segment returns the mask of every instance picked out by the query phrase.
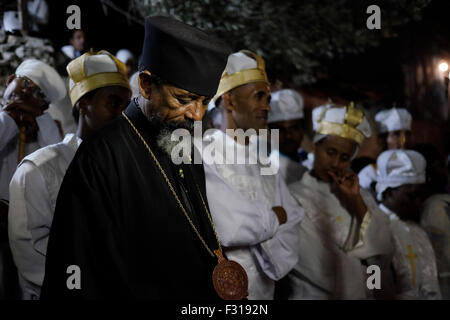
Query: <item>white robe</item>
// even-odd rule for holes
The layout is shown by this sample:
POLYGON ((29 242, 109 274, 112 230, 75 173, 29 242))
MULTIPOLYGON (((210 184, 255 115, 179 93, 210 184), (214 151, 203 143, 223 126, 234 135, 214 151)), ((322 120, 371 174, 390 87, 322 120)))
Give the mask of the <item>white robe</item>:
POLYGON ((438 194, 432 196, 425 202, 423 211, 422 211, 420 224, 427 233, 429 237, 435 253, 438 272, 438 278, 443 299, 450 299, 450 194, 438 194))
MULTIPOLYGON (((204 163, 207 195, 211 212, 218 235, 228 258, 241 264, 247 273, 249 281, 249 299, 274 299, 275 280, 279 280, 287 274, 296 263, 298 258, 298 225, 303 216, 303 210, 293 199, 280 175, 260 175, 261 164, 209 164, 204 163), (272 207, 281 206, 287 211, 287 222, 280 226, 272 207)), ((254 144, 250 143, 249 147, 239 144, 219 130, 214 130, 214 134, 204 136, 204 141, 206 146, 211 139, 226 139, 231 148, 235 147, 240 150, 253 148, 254 144)), ((220 157, 225 157, 222 150, 220 157)), ((245 159, 249 163, 249 157, 245 159)))
POLYGON ((380 204, 380 208, 390 217, 390 226, 395 246, 395 251, 393 259, 393 265, 397 286, 397 298, 402 299, 440 299, 441 297, 437 275, 437 270, 434 252, 431 244, 426 233, 418 225, 413 222, 400 220, 396 214, 382 204, 380 204))
POLYGON ((376 166, 375 164, 371 164, 366 166, 360 171, 358 175, 360 186, 365 189, 370 189, 372 183, 377 181, 377 177, 376 166))
POLYGON ((270 160, 272 164, 273 162, 274 171, 279 173, 283 177, 286 184, 288 185, 291 183, 301 180, 302 176, 308 169, 299 162, 294 161, 277 150, 273 150, 270 155, 270 160))
POLYGON ((380 263, 382 268, 388 265, 392 257, 393 247, 390 240, 389 221, 380 210, 372 197, 361 188, 361 194, 368 210, 361 224, 344 209, 337 198, 330 190, 330 184, 320 181, 307 172, 300 181, 289 186, 292 196, 304 207, 305 215, 298 231, 300 238, 300 254, 298 262, 289 275, 290 286, 292 291, 289 296, 290 299, 365 299, 372 298, 373 294, 368 290, 366 282, 368 274, 362 260, 373 259, 377 256, 381 256, 380 263))
POLYGON ((8 217, 8 229, 10 245, 14 260, 18 270, 23 299, 38 299, 44 276, 45 266, 45 260, 48 238, 58 193, 66 171, 76 152, 81 140, 73 134, 67 134, 62 142, 38 150, 23 159, 13 177, 10 184, 10 203, 8 217))
MULTIPOLYGON (((4 199, 9 200, 9 184, 18 164, 18 145, 19 129, 15 122, 6 112, 0 111, 0 199, 4 199)), ((38 129, 37 141, 35 142, 27 143, 25 147, 25 155, 27 155, 42 147, 59 142, 61 139, 57 125, 48 113, 44 113, 44 114, 36 118, 38 129)))

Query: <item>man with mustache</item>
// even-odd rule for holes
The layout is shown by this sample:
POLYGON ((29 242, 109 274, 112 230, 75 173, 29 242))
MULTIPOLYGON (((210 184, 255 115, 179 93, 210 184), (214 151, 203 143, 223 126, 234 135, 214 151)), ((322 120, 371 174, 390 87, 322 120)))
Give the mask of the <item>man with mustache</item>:
POLYGON ((262 159, 257 156, 258 148, 257 135, 252 135, 241 140, 235 134, 240 131, 267 129, 267 119, 270 108, 270 90, 263 59, 251 51, 243 50, 230 55, 215 98, 215 104, 222 116, 221 128, 205 133, 203 151, 211 144, 221 141, 225 147, 221 149, 221 142, 215 150, 215 158, 221 162, 205 163, 206 183, 208 199, 220 239, 229 258, 241 264, 247 272, 249 284, 249 299, 274 299, 275 281, 285 276, 296 263, 298 256, 298 225, 303 216, 303 210, 290 195, 282 176, 274 172, 262 176, 262 159), (236 154, 234 163, 226 162, 230 154, 236 154), (245 160, 243 164, 238 162, 240 157, 245 160))
POLYGON ((55 122, 46 111, 50 103, 54 103, 65 97, 66 89, 63 81, 54 68, 36 59, 27 59, 18 66, 15 73, 8 78, 7 87, 2 99, 2 108, 0 112, 0 199, 9 200, 9 184, 18 164, 23 159, 19 159, 19 144, 20 130, 24 133, 23 137, 26 144, 21 157, 25 156, 42 147, 59 142, 62 138, 55 122))
POLYGON ((68 169, 59 193, 48 245, 46 267, 41 299, 215 299, 223 293, 222 286, 216 287, 212 280, 223 277, 223 264, 230 264, 222 255, 210 216, 206 195, 203 166, 186 163, 177 165, 172 160, 167 136, 173 128, 190 128, 193 120, 200 122, 211 98, 215 93, 229 50, 225 44, 207 33, 169 17, 155 16, 146 19, 144 40, 139 76, 140 96, 132 100, 120 117, 82 143, 68 169))
POLYGON ((315 108, 312 115, 313 120, 315 151, 314 168, 310 171, 305 173, 301 180, 290 185, 289 189, 294 197, 305 209, 305 216, 298 230, 300 241, 298 262, 289 275, 290 291, 287 296, 291 299, 367 299, 390 293, 386 284, 389 280, 387 271, 391 260, 392 246, 388 220, 378 207, 371 195, 360 188, 357 175, 349 169, 350 162, 357 152, 359 144, 371 134, 370 126, 363 112, 351 106, 326 105, 315 108), (378 265, 381 270, 381 290, 370 291, 366 285, 366 267, 373 264, 378 265))
POLYGON ((82 141, 120 115, 129 102, 131 93, 126 75, 126 66, 108 52, 87 53, 73 60, 67 67, 69 78, 70 97, 78 123, 76 134, 68 133, 62 142, 42 148, 27 156, 18 167, 10 184, 9 231, 9 241, 13 256, 18 270, 23 299, 38 300, 44 276, 47 243, 58 192, 67 169, 82 141))

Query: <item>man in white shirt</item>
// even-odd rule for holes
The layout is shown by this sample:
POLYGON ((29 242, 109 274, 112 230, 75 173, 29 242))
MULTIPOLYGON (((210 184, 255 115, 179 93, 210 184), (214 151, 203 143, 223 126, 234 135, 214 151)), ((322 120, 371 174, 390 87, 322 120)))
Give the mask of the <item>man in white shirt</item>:
POLYGON ((376 189, 378 200, 382 201, 379 207, 390 217, 390 227, 395 246, 395 252, 393 260, 393 266, 395 275, 396 299, 440 299, 441 295, 437 275, 436 259, 432 245, 425 231, 419 226, 420 212, 426 193, 424 189, 426 178, 425 174, 426 160, 420 153, 412 150, 389 150, 382 153, 377 159, 378 173, 376 189))
POLYGON ((18 269, 20 285, 23 299, 38 299, 44 275, 48 237, 58 194, 65 173, 76 152, 81 141, 117 117, 126 106, 130 98, 130 91, 126 75, 126 66, 107 51, 101 51, 97 53, 87 53, 71 62, 67 67, 69 77, 70 96, 72 104, 78 115, 78 126, 76 134, 67 134, 62 142, 40 149, 24 158, 13 177, 10 186, 10 204, 8 220, 9 239, 13 257, 18 269))
POLYGON ((205 134, 204 140, 205 146, 215 143, 226 148, 215 148, 215 159, 225 160, 221 163, 204 161, 208 201, 219 238, 229 259, 236 261, 242 265, 248 276, 248 299, 274 299, 275 281, 285 276, 297 262, 298 254, 298 238, 297 233, 298 225, 303 216, 303 210, 291 196, 283 179, 279 174, 262 175, 261 157, 257 157, 258 137, 253 135, 242 141, 235 141, 233 135, 239 128, 244 131, 266 129, 268 113, 270 109, 270 91, 263 59, 251 51, 244 50, 229 55, 227 65, 222 77, 214 100, 222 115, 221 128, 212 130, 205 134), (231 153, 244 158, 244 163, 224 163, 231 153))
POLYGON ((58 101, 65 97, 66 91, 63 81, 54 68, 36 59, 27 59, 20 64, 13 75, 9 77, 2 101, 2 108, 0 112, 0 199, 9 200, 9 184, 18 164, 24 156, 42 147, 59 142, 62 138, 55 122, 46 111, 50 104, 58 101))
POLYGON ((300 180, 307 168, 302 165, 299 153, 304 133, 304 122, 303 99, 299 93, 291 89, 283 89, 273 93, 270 104, 271 108, 268 118, 268 125, 271 130, 278 129, 280 138, 278 150, 271 150, 271 157, 274 163, 287 184, 300 180))
POLYGON ((289 283, 290 291, 287 295, 289 299, 367 299, 387 296, 388 271, 392 253, 392 246, 387 218, 380 210, 371 195, 359 187, 357 175, 349 169, 351 160, 355 156, 362 141, 371 135, 370 125, 363 113, 351 104, 347 106, 326 105, 315 108, 312 115, 313 119, 315 153, 313 170, 305 173, 300 181, 288 185, 292 195, 305 210, 305 216, 298 230, 300 238, 300 250, 298 262, 289 275, 289 283), (367 283, 369 265, 377 265, 381 270, 381 290, 368 288, 367 283))

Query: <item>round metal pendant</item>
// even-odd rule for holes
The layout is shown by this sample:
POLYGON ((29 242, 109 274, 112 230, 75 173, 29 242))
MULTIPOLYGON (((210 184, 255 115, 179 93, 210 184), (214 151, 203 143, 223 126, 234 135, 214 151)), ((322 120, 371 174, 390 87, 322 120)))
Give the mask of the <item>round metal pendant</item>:
POLYGON ((248 278, 246 272, 242 266, 236 262, 227 260, 224 259, 217 264, 213 271, 212 278, 214 287, 217 293, 222 299, 227 300, 242 300, 248 296, 248 278))

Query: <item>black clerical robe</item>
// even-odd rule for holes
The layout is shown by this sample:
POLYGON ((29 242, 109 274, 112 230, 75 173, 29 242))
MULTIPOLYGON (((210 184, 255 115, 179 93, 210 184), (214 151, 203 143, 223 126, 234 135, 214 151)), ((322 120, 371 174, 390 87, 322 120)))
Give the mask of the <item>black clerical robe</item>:
MULTIPOLYGON (((219 299, 212 285, 212 271, 217 262, 204 247, 181 210, 157 166, 142 142, 124 117, 120 117, 81 144, 65 176, 58 197, 48 245, 45 276, 40 299, 80 298, 87 299, 123 298, 138 299, 219 299), (79 267, 81 278, 81 289, 68 289, 67 281, 73 288, 75 269, 68 269, 72 264, 79 267)), ((210 223, 199 195, 199 190, 207 202, 203 165, 174 164, 168 156, 156 146, 157 129, 152 126, 132 100, 125 112, 152 149, 164 169, 192 220, 208 245, 212 250, 217 249, 217 243, 210 223), (183 169, 183 175, 179 174, 179 169, 183 169)))

